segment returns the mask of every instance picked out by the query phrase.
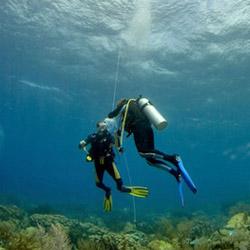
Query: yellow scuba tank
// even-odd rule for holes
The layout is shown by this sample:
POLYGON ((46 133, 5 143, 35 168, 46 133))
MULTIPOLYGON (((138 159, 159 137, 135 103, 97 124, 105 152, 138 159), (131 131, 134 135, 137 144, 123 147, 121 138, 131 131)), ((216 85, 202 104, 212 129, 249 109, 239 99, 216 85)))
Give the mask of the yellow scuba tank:
POLYGON ((159 112, 147 98, 142 97, 136 100, 141 110, 146 116, 153 125, 159 130, 163 130, 167 125, 167 121, 159 112))

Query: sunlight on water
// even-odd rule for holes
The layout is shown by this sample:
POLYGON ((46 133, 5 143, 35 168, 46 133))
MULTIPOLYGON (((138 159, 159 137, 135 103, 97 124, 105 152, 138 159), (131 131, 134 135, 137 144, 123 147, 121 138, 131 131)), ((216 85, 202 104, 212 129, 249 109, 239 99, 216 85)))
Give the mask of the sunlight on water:
POLYGON ((131 21, 130 21, 128 29, 126 30, 122 36, 128 43, 129 46, 135 47, 138 49, 146 49, 149 45, 149 40, 151 32, 151 7, 150 0, 140 0, 136 2, 136 3, 134 11, 134 15, 131 21))

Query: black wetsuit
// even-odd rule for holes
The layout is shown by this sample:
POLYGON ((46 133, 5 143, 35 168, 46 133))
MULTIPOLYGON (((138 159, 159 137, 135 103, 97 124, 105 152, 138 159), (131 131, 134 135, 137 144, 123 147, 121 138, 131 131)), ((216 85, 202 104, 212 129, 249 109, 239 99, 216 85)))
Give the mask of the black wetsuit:
POLYGON ((123 192, 129 192, 130 190, 123 186, 123 183, 119 173, 115 165, 114 160, 115 155, 112 147, 114 143, 114 139, 112 135, 106 130, 104 130, 90 135, 84 140, 86 144, 90 144, 91 146, 89 152, 90 155, 94 161, 95 168, 96 174, 96 186, 104 190, 107 196, 110 196, 111 189, 105 185, 104 186, 103 180, 104 172, 107 171, 112 178, 113 178, 117 185, 117 189, 123 192))
MULTIPOLYGON (((146 116, 141 110, 136 100, 130 101, 127 116, 125 123, 125 131, 130 134, 128 135, 133 134, 136 147, 140 155, 146 159, 148 164, 153 165, 157 167, 168 171, 178 179, 179 173, 178 171, 174 169, 170 166, 165 161, 169 162, 178 168, 178 165, 176 159, 176 155, 169 155, 162 152, 156 149, 154 143, 154 133, 150 122, 146 116)), ((110 119, 118 115, 124 106, 129 101, 124 102, 117 106, 117 108, 107 115, 110 119)), ((124 116, 125 108, 123 112, 122 116, 124 116)))

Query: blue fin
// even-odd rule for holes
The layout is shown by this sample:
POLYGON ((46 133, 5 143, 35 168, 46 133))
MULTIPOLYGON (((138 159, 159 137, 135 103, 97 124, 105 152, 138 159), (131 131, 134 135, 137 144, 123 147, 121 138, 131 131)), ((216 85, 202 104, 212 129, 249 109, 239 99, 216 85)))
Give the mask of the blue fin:
POLYGON ((184 166, 182 161, 180 157, 178 157, 178 164, 179 170, 181 174, 181 176, 189 188, 193 193, 196 193, 197 191, 197 189, 194 183, 188 173, 184 166))
POLYGON ((184 207, 184 198, 182 186, 182 181, 181 179, 178 183, 178 189, 180 197, 180 199, 182 207, 184 207))

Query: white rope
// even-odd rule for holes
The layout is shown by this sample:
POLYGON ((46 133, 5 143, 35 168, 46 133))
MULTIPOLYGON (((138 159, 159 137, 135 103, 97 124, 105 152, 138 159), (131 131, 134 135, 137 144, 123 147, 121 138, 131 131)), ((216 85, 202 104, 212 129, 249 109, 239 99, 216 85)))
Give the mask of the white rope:
MULTIPOLYGON (((119 47, 117 59, 116 71, 115 78, 114 88, 113 95, 112 106, 112 110, 114 110, 116 97, 118 85, 119 76, 120 62, 121 52, 121 48, 119 47)), ((136 211, 136 207, 135 198, 136 197, 132 196, 133 212, 133 221, 136 225, 137 218, 136 211)), ((129 181, 129 185, 132 186, 132 183, 129 169, 127 159, 127 158, 124 154, 124 160, 126 168, 129 181)))
MULTIPOLYGON (((135 197, 134 196, 130 197, 132 198, 133 210, 133 221, 136 225, 137 220, 136 207, 135 197)), ((129 185, 131 186, 132 184, 130 172, 129 170, 127 158, 125 154, 124 155, 124 159, 126 168, 129 181, 129 185)))

